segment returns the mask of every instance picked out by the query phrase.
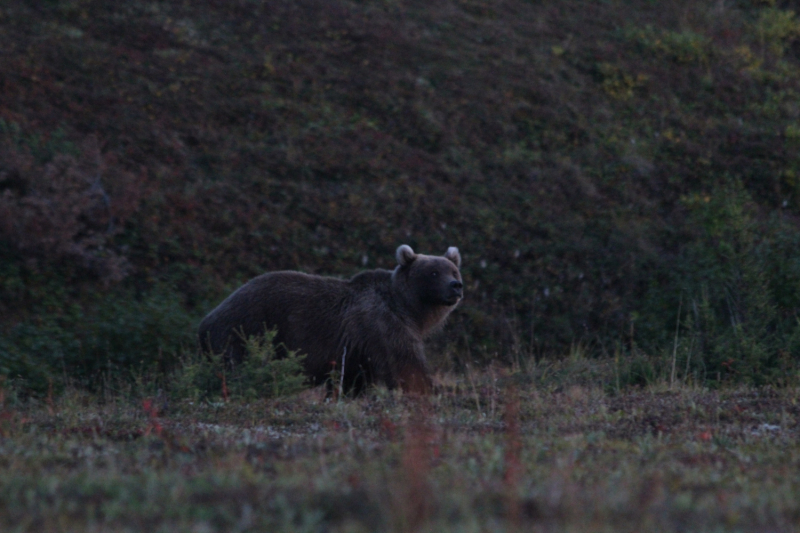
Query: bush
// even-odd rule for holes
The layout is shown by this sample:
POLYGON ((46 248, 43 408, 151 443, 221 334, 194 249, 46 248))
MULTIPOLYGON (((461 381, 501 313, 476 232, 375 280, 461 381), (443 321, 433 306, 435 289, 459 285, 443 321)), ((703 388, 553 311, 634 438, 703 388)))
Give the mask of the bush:
POLYGON ((133 372, 152 371, 161 375, 175 367, 181 351, 194 346, 195 317, 189 313, 181 296, 167 287, 157 287, 139 296, 132 290, 119 287, 104 295, 83 295, 84 302, 70 301, 74 294, 60 293, 34 307, 31 315, 6 328, 0 336, 0 374, 19 380, 36 393, 45 391, 51 381, 60 384, 68 382, 94 389, 102 387, 104 379, 112 376, 129 379, 133 372))
POLYGON ((264 336, 250 336, 244 338, 247 356, 241 364, 235 365, 225 359, 223 354, 199 353, 184 358, 182 366, 175 373, 170 385, 173 396, 177 399, 203 400, 234 399, 254 400, 261 398, 274 398, 293 394, 305 388, 305 377, 303 373, 303 356, 288 350, 285 356, 278 357, 273 341, 277 331, 265 330, 264 336))
POLYGON ((796 369, 800 354, 796 339, 800 338, 797 315, 800 308, 800 264, 796 259, 800 246, 796 230, 779 216, 759 221, 755 204, 739 180, 731 180, 706 193, 688 195, 681 200, 686 211, 684 243, 663 283, 652 288, 641 309, 642 338, 650 341, 648 348, 656 354, 671 343, 664 333, 675 330, 676 310, 680 309, 678 337, 680 345, 674 348, 683 358, 677 367, 686 373, 712 382, 741 381, 760 385, 784 379, 796 369), (648 330, 645 322, 656 317, 662 322, 648 330))

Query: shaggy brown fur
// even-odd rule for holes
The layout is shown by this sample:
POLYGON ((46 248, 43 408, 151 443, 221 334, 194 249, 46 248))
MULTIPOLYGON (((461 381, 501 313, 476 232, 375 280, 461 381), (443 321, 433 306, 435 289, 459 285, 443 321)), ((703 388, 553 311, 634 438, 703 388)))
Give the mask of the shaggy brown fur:
POLYGON ((416 254, 408 245, 397 248, 398 266, 392 271, 380 269, 362 272, 348 280, 317 276, 291 271, 272 272, 254 278, 238 289, 205 317, 199 328, 199 336, 203 349, 225 354, 226 361, 235 364, 242 361, 245 351, 238 331, 247 336, 263 334, 266 328, 277 328, 276 345, 306 354, 305 370, 312 384, 326 383, 332 370, 341 371, 342 357, 346 349, 344 380, 345 389, 358 392, 372 382, 384 382, 390 389, 399 386, 409 391, 424 392, 430 390, 430 372, 424 353, 423 339, 440 326, 461 299, 462 285, 459 269, 461 258, 457 248, 451 246, 443 257, 416 254))

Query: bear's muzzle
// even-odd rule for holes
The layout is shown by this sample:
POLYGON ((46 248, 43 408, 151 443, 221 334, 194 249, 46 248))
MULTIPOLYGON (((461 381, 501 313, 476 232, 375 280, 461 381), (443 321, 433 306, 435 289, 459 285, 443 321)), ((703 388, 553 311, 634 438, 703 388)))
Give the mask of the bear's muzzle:
POLYGON ((456 280, 454 280, 449 283, 449 292, 447 300, 447 304, 453 305, 461 299, 463 295, 463 282, 456 280))

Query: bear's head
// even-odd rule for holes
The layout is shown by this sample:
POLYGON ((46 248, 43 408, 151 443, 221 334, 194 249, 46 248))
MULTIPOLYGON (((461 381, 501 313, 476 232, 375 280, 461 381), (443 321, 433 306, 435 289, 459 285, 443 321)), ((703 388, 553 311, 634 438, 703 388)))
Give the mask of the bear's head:
POLYGON ((459 270, 461 259, 460 253, 456 247, 450 247, 443 256, 432 256, 415 253, 409 245, 401 245, 397 250, 396 255, 398 263, 393 275, 396 282, 402 283, 404 292, 417 304, 427 307, 453 307, 461 300, 463 287, 462 280, 459 270))

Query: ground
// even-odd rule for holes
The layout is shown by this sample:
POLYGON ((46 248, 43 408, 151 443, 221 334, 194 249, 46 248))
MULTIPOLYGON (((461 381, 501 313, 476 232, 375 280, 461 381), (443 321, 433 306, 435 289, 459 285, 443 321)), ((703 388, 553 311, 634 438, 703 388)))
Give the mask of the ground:
POLYGON ((143 397, 132 390, 95 396, 73 391, 51 400, 21 401, 7 391, 0 423, 0 525, 16 531, 518 531, 794 531, 800 528, 800 447, 797 439, 798 389, 727 388, 710 390, 677 383, 623 390, 531 378, 531 373, 491 369, 480 374, 438 375, 439 393, 423 400, 379 389, 357 399, 326 399, 321 388, 278 400, 249 403, 170 403, 158 394, 143 397))

